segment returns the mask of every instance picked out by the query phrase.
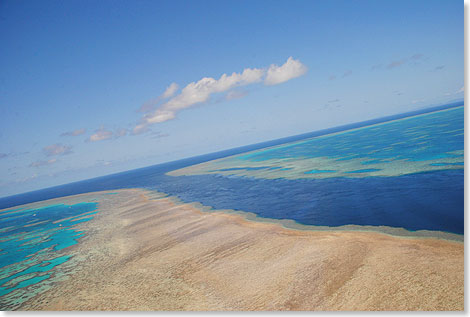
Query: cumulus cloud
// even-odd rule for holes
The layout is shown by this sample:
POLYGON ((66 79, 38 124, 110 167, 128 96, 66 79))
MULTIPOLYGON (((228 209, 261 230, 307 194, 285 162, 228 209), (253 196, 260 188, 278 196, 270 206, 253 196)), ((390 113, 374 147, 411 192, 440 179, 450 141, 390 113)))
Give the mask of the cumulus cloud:
POLYGON ((223 74, 218 80, 210 77, 205 77, 196 82, 193 82, 184 87, 180 93, 169 100, 153 112, 145 115, 141 122, 133 130, 133 134, 139 134, 148 131, 148 125, 159 123, 174 119, 178 111, 188 108, 196 104, 206 102, 212 94, 224 92, 239 86, 243 86, 261 81, 265 70, 253 68, 254 69, 247 68, 241 73, 232 73, 231 75, 223 74))
POLYGON ((87 131, 84 129, 78 129, 76 130, 65 132, 59 135, 62 136, 78 136, 83 134, 87 131))
MULTIPOLYGON (((246 68, 240 73, 233 72, 231 75, 223 74, 218 80, 211 77, 205 77, 196 82, 192 82, 183 88, 180 93, 174 96, 160 106, 159 108, 144 115, 142 119, 134 128, 132 134, 140 134, 149 131, 149 125, 165 122, 176 118, 177 112, 208 101, 211 95, 228 91, 226 99, 237 97, 237 92, 231 92, 234 88, 248 85, 260 82, 264 80, 264 85, 273 85, 282 83, 305 74, 307 67, 298 60, 289 57, 283 65, 279 66, 273 64, 266 69, 258 68, 246 68)), ((178 88, 176 84, 171 84, 162 96, 174 95, 178 88)))
POLYGON ((43 161, 37 161, 33 162, 28 166, 33 167, 39 167, 52 164, 56 162, 57 160, 54 158, 49 160, 43 161))
POLYGON ((58 143, 59 144, 55 144, 47 146, 43 148, 44 153, 48 156, 64 155, 72 153, 71 148, 72 150, 72 146, 66 145, 65 145, 58 143))
POLYGON ((274 85, 282 83, 294 78, 301 76, 307 72, 307 67, 298 60, 296 60, 289 56, 287 62, 280 66, 272 64, 268 69, 264 83, 267 85, 274 85))

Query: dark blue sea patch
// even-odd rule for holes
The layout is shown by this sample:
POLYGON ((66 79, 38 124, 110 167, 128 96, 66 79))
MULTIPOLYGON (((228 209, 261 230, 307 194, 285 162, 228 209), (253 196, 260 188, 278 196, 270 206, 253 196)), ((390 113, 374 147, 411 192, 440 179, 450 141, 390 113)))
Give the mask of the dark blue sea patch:
POLYGON ((463 212, 464 208, 464 177, 463 170, 447 170, 388 177, 306 179, 291 180, 285 179, 259 179, 244 177, 233 177, 229 178, 219 175, 209 175, 166 177, 153 188, 171 195, 175 195, 186 202, 198 202, 216 209, 232 209, 252 212, 262 217, 278 219, 292 219, 303 224, 324 226, 363 225, 399 227, 409 230, 436 230, 459 234, 464 234, 463 212))

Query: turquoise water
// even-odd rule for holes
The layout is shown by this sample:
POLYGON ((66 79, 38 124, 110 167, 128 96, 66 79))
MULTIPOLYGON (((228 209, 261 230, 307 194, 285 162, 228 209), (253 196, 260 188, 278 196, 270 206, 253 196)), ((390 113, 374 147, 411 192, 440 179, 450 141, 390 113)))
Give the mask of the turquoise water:
POLYGON ((26 300, 47 289, 50 284, 63 278, 64 273, 56 270, 72 259, 73 255, 64 253, 68 247, 76 244, 78 240, 84 233, 73 228, 78 224, 93 219, 92 215, 97 213, 97 203, 87 203, 69 205, 63 204, 56 204, 33 209, 12 209, 0 212, 0 310, 11 309, 19 305, 26 300))
POLYGON ((369 160, 374 159, 378 162, 384 162, 388 160, 424 161, 451 157, 458 158, 463 162, 463 153, 452 153, 462 149, 464 135, 463 106, 458 108, 441 111, 379 124, 374 126, 370 126, 310 139, 303 141, 258 151, 238 156, 240 160, 263 161, 271 159, 276 159, 322 157, 327 157, 339 160, 361 159, 368 158, 363 164, 374 163, 369 160))
POLYGON ((312 170, 305 172, 305 174, 309 174, 322 173, 332 173, 337 171, 334 170, 312 170))
POLYGON ((463 142, 464 134, 463 107, 454 108, 415 116, 306 139, 277 146, 257 150, 182 169, 178 173, 171 172, 172 176, 211 174, 233 175, 266 178, 285 178, 290 179, 313 178, 352 177, 383 176, 388 177, 421 172, 463 168, 464 160, 463 142))

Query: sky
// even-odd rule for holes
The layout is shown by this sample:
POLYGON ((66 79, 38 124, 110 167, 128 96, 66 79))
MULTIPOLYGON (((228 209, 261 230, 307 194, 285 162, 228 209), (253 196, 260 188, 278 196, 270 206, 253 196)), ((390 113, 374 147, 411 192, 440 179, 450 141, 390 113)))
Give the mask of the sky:
POLYGON ((377 0, 239 1, 122 1, 114 0, 22 1, 2 0, 0 6, 0 196, 6 196, 193 156, 346 124, 462 100, 464 95, 464 10, 462 1, 377 0))

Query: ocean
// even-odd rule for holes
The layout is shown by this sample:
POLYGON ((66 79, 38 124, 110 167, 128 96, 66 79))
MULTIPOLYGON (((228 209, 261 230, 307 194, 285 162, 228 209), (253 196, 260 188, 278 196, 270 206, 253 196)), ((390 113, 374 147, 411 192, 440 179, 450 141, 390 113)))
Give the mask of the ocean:
POLYGON ((178 198, 185 202, 198 202, 216 209, 230 209, 251 212, 261 217, 277 219, 291 219, 301 224, 322 226, 363 225, 399 227, 409 230, 436 230, 463 235, 464 173, 464 109, 461 103, 429 109, 311 133, 162 164, 0 199, 0 208, 7 208, 31 202, 87 192, 139 187, 159 191, 178 198), (198 168, 201 163, 206 166, 198 168))
POLYGON ((33 209, 14 207, 24 204, 64 196, 96 191, 129 188, 142 188, 161 192, 189 203, 198 203, 214 209, 227 209, 252 213, 261 218, 292 221, 301 225, 328 227, 353 226, 376 226, 398 228, 411 232, 421 230, 438 231, 460 235, 464 235, 464 109, 462 102, 325 130, 162 164, 0 199, 0 209, 10 208, 0 212, 0 307, 13 308, 47 288, 53 283, 67 277, 65 273, 49 274, 58 265, 63 272, 66 265, 73 267, 72 255, 57 252, 77 243, 85 233, 73 228, 80 222, 92 220, 99 207, 95 202, 54 205, 33 209))

